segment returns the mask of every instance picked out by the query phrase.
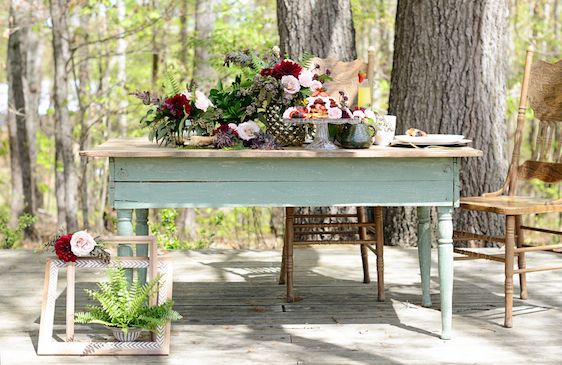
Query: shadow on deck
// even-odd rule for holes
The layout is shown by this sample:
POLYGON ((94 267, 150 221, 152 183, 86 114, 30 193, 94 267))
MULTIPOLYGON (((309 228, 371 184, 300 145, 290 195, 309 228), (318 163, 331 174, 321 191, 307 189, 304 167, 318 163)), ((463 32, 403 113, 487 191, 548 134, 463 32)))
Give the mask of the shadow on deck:
MULTIPOLYGON (((539 359, 542 364, 560 364, 562 334, 560 330, 562 299, 558 294, 562 288, 560 272, 529 274, 530 300, 514 302, 514 329, 503 329, 503 266, 488 261, 455 263, 453 341, 439 340, 440 320, 437 267, 435 259, 432 272, 432 308, 420 307, 419 275, 416 249, 385 248, 387 302, 376 302, 376 279, 370 284, 362 284, 361 262, 357 247, 316 248, 296 250, 296 293, 304 299, 296 303, 284 303, 284 286, 277 285, 280 260, 279 251, 191 251, 170 253, 174 261, 174 297, 176 308, 185 318, 173 324, 171 356, 165 357, 126 357, 139 364, 433 364, 439 363, 458 364, 527 363, 539 359)), ((35 356, 44 257, 27 252, 0 252, 1 289, 0 364, 79 363, 118 363, 117 357, 77 358, 35 356)), ((90 271, 78 273, 76 309, 80 310, 88 303, 82 289, 93 286, 100 274, 90 271)), ((55 317, 55 336, 64 337, 64 292, 61 286, 55 317)), ((105 331, 95 326, 77 326, 78 336, 104 338, 105 331)), ((538 254, 538 262, 545 259, 550 255, 538 254)), ((375 273, 373 255, 370 270, 375 273)))

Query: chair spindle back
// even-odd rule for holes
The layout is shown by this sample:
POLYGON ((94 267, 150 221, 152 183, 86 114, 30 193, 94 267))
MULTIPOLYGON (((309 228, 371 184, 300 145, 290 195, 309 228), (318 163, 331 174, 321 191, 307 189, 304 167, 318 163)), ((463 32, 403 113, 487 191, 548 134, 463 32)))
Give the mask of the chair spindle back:
POLYGON ((531 46, 527 51, 524 76, 521 93, 515 136, 514 149, 507 180, 509 188, 508 195, 515 195, 517 183, 519 179, 523 180, 538 179, 545 183, 556 183, 562 181, 562 59, 556 63, 549 63, 541 60, 533 63, 533 50, 531 46), (532 155, 530 159, 520 164, 522 137, 526 117, 527 99, 534 112, 535 121, 538 122, 538 126, 532 155))

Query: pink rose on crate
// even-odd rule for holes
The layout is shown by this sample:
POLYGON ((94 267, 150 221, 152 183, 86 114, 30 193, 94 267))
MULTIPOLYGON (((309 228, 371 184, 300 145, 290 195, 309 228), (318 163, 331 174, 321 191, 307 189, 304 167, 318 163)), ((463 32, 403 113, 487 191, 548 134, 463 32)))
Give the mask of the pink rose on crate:
POLYGON ((291 75, 286 75, 281 78, 281 84, 283 87, 285 92, 289 94, 294 94, 300 91, 300 85, 299 80, 295 77, 291 75))
POLYGON ((310 83, 310 88, 312 92, 314 92, 323 87, 322 83, 318 80, 312 80, 311 85, 310 83))
POLYGON ((328 118, 331 119, 340 119, 342 116, 342 111, 340 108, 334 107, 335 108, 330 108, 326 111, 328 111, 328 118))
POLYGON ((85 231, 78 231, 72 235, 70 242, 71 250, 74 255, 79 256, 88 256, 93 249, 94 249, 97 244, 93 237, 85 231))
POLYGON ((311 71, 307 70, 302 70, 298 77, 299 83, 300 81, 301 86, 306 87, 310 87, 313 80, 314 75, 311 71))

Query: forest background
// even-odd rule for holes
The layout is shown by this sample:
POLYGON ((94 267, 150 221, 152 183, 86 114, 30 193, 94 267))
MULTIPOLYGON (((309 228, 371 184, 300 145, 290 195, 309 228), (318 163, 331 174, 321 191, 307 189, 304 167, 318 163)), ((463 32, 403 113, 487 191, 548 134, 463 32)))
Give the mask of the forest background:
MULTIPOLYGON (((136 90, 158 90, 166 72, 171 71, 185 82, 195 78, 205 90, 213 86, 220 80, 227 84, 239 70, 223 66, 225 52, 246 49, 263 52, 279 43, 275 1, 271 0, 106 0, 102 1, 74 0, 63 15, 69 38, 68 113, 73 135, 68 148, 77 156, 78 150, 92 147, 112 137, 147 135, 138 122, 144 110, 140 102, 127 94, 136 90)), ((56 129, 55 120, 53 36, 49 4, 42 1, 10 1, 0 3, 0 182, 0 248, 24 247, 34 248, 55 232, 64 219, 56 214, 62 192, 57 191, 56 174, 62 172, 55 159, 56 129), (21 207, 14 206, 13 173, 22 174, 10 168, 10 150, 8 130, 8 42, 12 27, 10 9, 15 3, 25 3, 27 17, 17 25, 29 27, 30 33, 18 43, 27 55, 29 89, 37 96, 33 150, 36 185, 33 192, 37 198, 31 215, 22 213, 21 207), (23 240, 24 229, 32 224, 33 228, 23 240)), ((151 231, 166 248, 199 248, 208 247, 261 248, 278 246, 282 235, 283 213, 282 208, 237 208, 229 209, 153 210, 149 219, 151 231)), ((562 5, 560 0, 508 0, 509 34, 507 61, 507 144, 514 127, 525 50, 531 42, 543 54, 560 54, 562 5)), ((376 49, 375 83, 376 109, 387 111, 393 59, 396 0, 351 0, 357 56, 366 60, 368 47, 376 49)), ((115 216, 107 204, 108 162, 101 160, 81 160, 76 157, 76 206, 71 208, 79 226, 100 234, 114 230, 115 216)), ((562 224, 561 215, 541 217, 543 225, 559 228, 562 224)), ((548 195, 560 196, 560 185, 541 192, 548 195)))

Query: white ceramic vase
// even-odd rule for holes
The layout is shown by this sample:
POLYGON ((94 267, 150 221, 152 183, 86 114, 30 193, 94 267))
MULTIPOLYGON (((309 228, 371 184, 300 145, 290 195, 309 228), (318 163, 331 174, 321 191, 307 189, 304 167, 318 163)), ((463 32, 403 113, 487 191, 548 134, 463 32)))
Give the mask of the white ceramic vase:
POLYGON ((387 146, 391 144, 394 139, 396 127, 396 116, 390 115, 385 115, 382 122, 376 127, 377 133, 376 133, 374 142, 376 145, 387 146))

